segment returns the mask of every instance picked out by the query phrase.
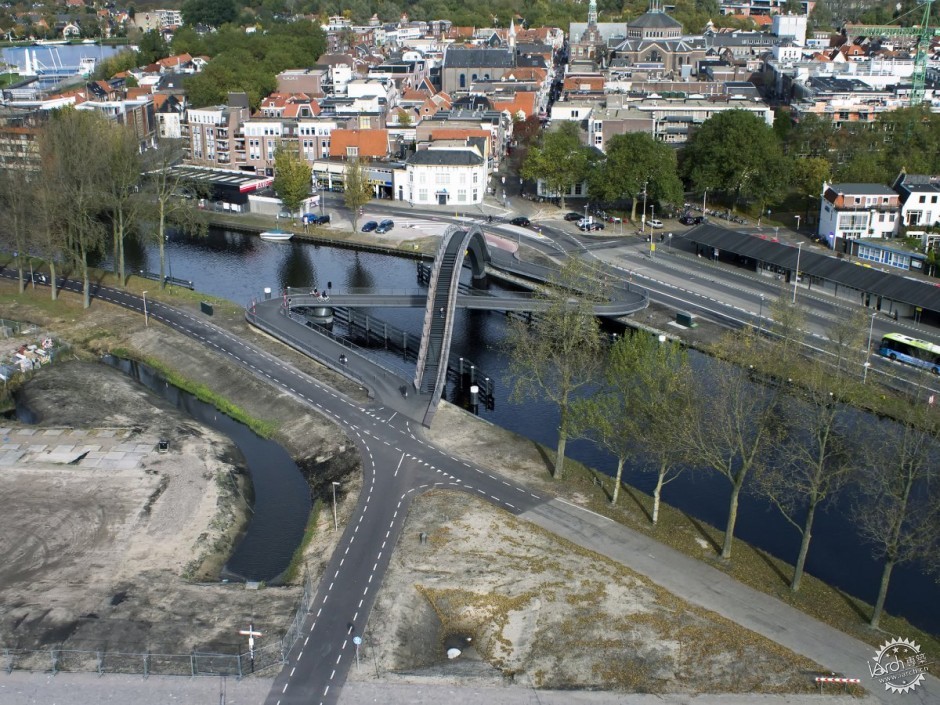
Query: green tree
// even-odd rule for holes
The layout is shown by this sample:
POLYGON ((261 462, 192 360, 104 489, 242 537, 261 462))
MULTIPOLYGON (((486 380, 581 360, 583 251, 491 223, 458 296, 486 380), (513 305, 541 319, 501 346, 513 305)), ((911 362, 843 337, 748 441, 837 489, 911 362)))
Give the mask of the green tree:
POLYGON ((580 258, 569 258, 547 290, 537 295, 548 305, 547 310, 539 312, 531 324, 518 319, 511 321, 505 344, 513 389, 511 397, 515 402, 542 395, 559 408, 558 442, 553 471, 553 478, 562 479, 567 439, 571 432, 571 405, 578 391, 596 382, 602 358, 603 335, 591 304, 605 299, 604 286, 592 278, 580 258))
POLYGON ((543 134, 540 144, 529 149, 521 171, 523 178, 544 181, 550 193, 559 195, 561 208, 565 208, 565 196, 573 186, 587 176, 590 163, 589 151, 581 144, 579 128, 574 122, 565 121, 557 130, 543 134))
POLYGON ((136 61, 136 65, 145 66, 153 63, 170 55, 170 50, 169 46, 164 39, 162 34, 155 30, 150 30, 142 35, 139 41, 136 61))
POLYGON ((606 158, 598 168, 592 170, 589 178, 590 194, 602 201, 615 201, 628 196, 632 200, 631 221, 636 219, 637 194, 645 189, 654 201, 680 203, 682 198, 682 184, 678 175, 676 151, 667 144, 655 140, 647 133, 628 133, 612 137, 607 146, 606 158))
POLYGON ((292 149, 280 144, 275 152, 275 175, 273 187, 285 207, 292 215, 298 212, 306 198, 310 195, 312 170, 308 162, 299 156, 296 149, 292 149))
POLYGON ((625 460, 632 454, 643 453, 652 459, 657 469, 657 480, 653 494, 652 524, 657 524, 663 487, 682 473, 685 450, 675 429, 683 424, 688 416, 692 401, 689 395, 691 373, 686 354, 677 342, 663 342, 644 332, 636 332, 620 339, 611 348, 604 374, 605 383, 602 390, 590 397, 577 400, 572 406, 572 413, 578 432, 593 438, 616 457, 618 461, 611 503, 617 502, 625 460))
POLYGON ((233 0, 186 0, 181 7, 185 24, 196 26, 200 24, 214 27, 218 27, 224 24, 234 22, 238 14, 238 8, 233 0))
POLYGON ((348 161, 344 173, 344 201, 351 214, 353 230, 358 230, 358 220, 361 208, 371 201, 374 193, 373 188, 368 179, 362 163, 357 157, 348 161))
POLYGON ((810 12, 808 20, 808 30, 811 31, 832 29, 834 26, 834 19, 827 0, 817 0, 812 11, 810 12))
POLYGON ((732 208, 744 197, 768 198, 779 180, 775 173, 783 168, 782 152, 772 128, 761 118, 745 110, 731 110, 718 113, 704 122, 700 129, 693 133, 683 153, 684 171, 697 191, 716 189, 733 196, 732 208))
POLYGON ((807 208, 819 198, 823 188, 823 183, 831 181, 831 169, 829 161, 822 157, 806 157, 793 160, 791 170, 792 177, 791 182, 796 191, 806 200, 807 208))

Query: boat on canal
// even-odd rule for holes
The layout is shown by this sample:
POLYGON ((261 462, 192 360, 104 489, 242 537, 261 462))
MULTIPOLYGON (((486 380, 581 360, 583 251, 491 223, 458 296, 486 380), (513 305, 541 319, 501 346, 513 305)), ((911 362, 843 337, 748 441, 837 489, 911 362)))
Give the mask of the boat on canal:
POLYGON ((261 232, 259 236, 262 240, 280 242, 285 242, 290 240, 293 236, 292 232, 285 231, 279 228, 273 230, 261 232))

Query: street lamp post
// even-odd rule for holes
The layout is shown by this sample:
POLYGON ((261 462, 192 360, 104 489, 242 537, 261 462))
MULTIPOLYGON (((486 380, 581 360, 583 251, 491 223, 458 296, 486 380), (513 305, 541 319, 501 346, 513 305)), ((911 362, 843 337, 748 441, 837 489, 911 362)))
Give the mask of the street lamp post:
POLYGON ((703 191, 703 201, 702 212, 704 218, 707 215, 706 210, 707 188, 706 187, 703 191))
POLYGON ((332 481, 332 497, 334 525, 334 531, 338 531, 338 526, 336 504, 336 487, 341 483, 337 481, 332 481))
POLYGON ((759 333, 762 333, 762 311, 765 297, 762 293, 759 298, 760 298, 759 319, 759 333))
POLYGON ((651 212, 650 219, 651 226, 650 227, 650 256, 653 257, 655 250, 655 246, 653 238, 653 229, 652 222, 655 218, 655 205, 651 203, 650 208, 651 212))
POLYGON ((873 326, 877 311, 871 313, 870 327, 866 355, 866 360, 864 364, 863 383, 867 383, 867 375, 870 364, 870 357, 873 333, 873 326))
POLYGON ((646 209, 647 189, 648 181, 644 183, 644 188, 642 193, 643 197, 643 210, 641 214, 641 232, 644 237, 645 235, 646 209))
POLYGON ((799 232, 801 216, 797 214, 797 215, 794 216, 796 220, 796 231, 799 232))
POLYGON ((148 292, 146 290, 142 292, 143 304, 143 311, 145 319, 145 327, 149 327, 149 322, 146 296, 148 292))
POLYGON ((796 269, 794 273, 794 280, 792 302, 794 305, 796 301, 797 285, 799 277, 799 266, 801 253, 802 241, 798 245, 798 253, 796 265, 796 269))

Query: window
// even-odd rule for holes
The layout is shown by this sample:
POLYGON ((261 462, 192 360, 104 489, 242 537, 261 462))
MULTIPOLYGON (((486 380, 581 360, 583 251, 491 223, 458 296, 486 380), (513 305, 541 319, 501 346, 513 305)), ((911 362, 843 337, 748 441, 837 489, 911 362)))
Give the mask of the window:
POLYGON ((358 157, 358 146, 348 146, 346 149, 346 154, 347 158, 353 158, 358 157))
POLYGON ((447 185, 449 182, 448 173, 441 171, 435 172, 435 184, 440 186, 443 185, 447 185))
POLYGON ((919 200, 918 202, 922 204, 925 203, 926 203, 926 197, 925 195, 921 195, 920 197, 919 195, 919 200))
POLYGON ((457 198, 458 202, 466 202, 466 193, 467 193, 465 189, 459 189, 457 192, 457 198))
POLYGON ((602 134, 598 134, 596 135, 595 136, 595 145, 599 145, 598 146, 602 145, 603 141, 603 136, 602 134))
POLYGON ((422 188, 418 190, 418 202, 426 202, 428 199, 428 194, 427 189, 422 188))
POLYGON ((464 74, 460 74, 459 79, 459 87, 461 88, 465 88, 466 86, 466 75, 464 74))
POLYGON ((938 201, 938 197, 935 195, 931 197, 931 202, 932 204, 936 204, 938 201))
POLYGON ((472 183, 477 185, 478 181, 479 173, 475 170, 472 175, 472 183))
POLYGON ((474 189, 472 192, 472 201, 474 202, 478 202, 479 200, 479 194, 478 190, 474 189))

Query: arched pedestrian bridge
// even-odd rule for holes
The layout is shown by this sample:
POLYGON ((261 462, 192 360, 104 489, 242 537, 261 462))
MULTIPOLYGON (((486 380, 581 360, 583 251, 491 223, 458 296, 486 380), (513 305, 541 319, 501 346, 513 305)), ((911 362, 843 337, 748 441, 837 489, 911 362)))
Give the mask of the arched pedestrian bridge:
MULTIPOLYGON (((429 426, 446 385, 447 365, 453 330, 454 313, 457 308, 484 310, 536 312, 548 308, 550 301, 530 295, 493 295, 480 288, 476 294, 459 292, 460 274, 465 261, 470 265, 474 286, 484 286, 489 268, 537 281, 548 281, 552 270, 521 262, 501 250, 489 249, 480 226, 463 229, 452 225, 444 235, 431 268, 427 291, 408 293, 362 293, 330 294, 327 300, 316 292, 304 293, 293 290, 281 297, 253 304, 245 314, 250 322, 292 345, 331 362, 336 359, 334 346, 311 344, 310 335, 320 335, 308 327, 295 324, 301 331, 283 334, 283 318, 291 322, 290 310, 314 307, 421 307, 425 309, 420 347, 414 379, 407 382, 412 392, 409 408, 418 402, 425 409, 419 421, 429 426), (303 335, 304 345, 296 345, 296 338, 303 335)), ((648 292, 630 287, 613 287, 610 301, 593 306, 597 316, 615 318, 641 310, 649 304, 648 292)), ((351 360, 344 353, 342 365, 355 374, 355 366, 370 362, 364 358, 351 360)))

